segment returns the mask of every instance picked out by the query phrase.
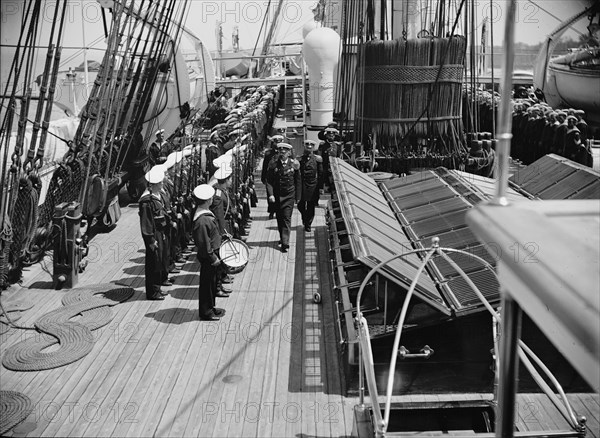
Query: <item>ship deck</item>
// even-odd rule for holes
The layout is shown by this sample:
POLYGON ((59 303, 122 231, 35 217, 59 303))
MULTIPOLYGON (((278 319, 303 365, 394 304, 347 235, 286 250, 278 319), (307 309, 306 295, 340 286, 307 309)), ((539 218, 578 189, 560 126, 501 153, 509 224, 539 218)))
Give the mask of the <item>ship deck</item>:
MULTIPOLYGON (((353 419, 352 408, 359 400, 343 395, 343 378, 339 361, 336 319, 329 275, 328 237, 324 217, 324 199, 318 209, 312 233, 303 233, 298 212, 294 211, 290 253, 282 254, 277 247, 278 236, 275 220, 268 221, 264 191, 252 212, 253 221, 247 240, 250 250, 250 261, 242 273, 236 274, 231 297, 217 299, 217 306, 227 310, 225 317, 215 322, 199 321, 197 300, 198 266, 193 257, 186 263, 165 301, 146 301, 144 290, 144 256, 136 205, 124 206, 118 224, 111 232, 96 235, 91 242, 87 268, 79 277, 78 287, 109 282, 132 286, 136 292, 130 300, 112 307, 114 317, 110 324, 94 332, 94 347, 87 356, 67 366, 44 371, 14 372, 0 366, 0 389, 20 392, 31 398, 34 408, 27 419, 5 436, 107 436, 300 437, 343 437, 351 435, 353 419), (314 304, 312 297, 317 290, 323 297, 322 304, 314 304)), ((52 289, 52 259, 46 256, 45 261, 26 269, 22 285, 15 285, 1 295, 4 306, 16 301, 29 301, 35 305, 21 314, 18 324, 30 327, 43 314, 60 306, 65 292, 52 289)), ((567 426, 540 394, 521 394, 517 411, 520 430, 557 430, 567 426)), ((600 407, 597 394, 571 394, 570 398, 578 412, 588 418, 590 436, 598 437, 600 407)), ((35 335, 31 332, 12 329, 1 337, 0 352, 21 339, 35 335)), ((396 396, 393 401, 438 401, 457 398, 452 396, 396 396)))

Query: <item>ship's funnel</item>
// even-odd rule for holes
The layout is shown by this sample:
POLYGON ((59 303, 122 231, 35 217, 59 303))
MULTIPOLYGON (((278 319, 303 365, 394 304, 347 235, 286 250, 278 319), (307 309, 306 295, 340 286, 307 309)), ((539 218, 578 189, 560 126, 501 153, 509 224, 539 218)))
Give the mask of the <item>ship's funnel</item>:
POLYGON ((310 98, 311 126, 316 127, 323 127, 333 120, 335 83, 336 81, 340 47, 340 37, 333 29, 325 27, 315 29, 308 33, 303 43, 303 54, 308 67, 310 98))

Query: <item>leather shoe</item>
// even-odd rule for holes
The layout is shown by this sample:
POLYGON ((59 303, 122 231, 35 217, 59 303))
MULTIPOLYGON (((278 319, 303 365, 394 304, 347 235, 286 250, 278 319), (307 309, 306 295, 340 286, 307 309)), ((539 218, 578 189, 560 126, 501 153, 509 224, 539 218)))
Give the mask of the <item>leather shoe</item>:
POLYGON ((218 317, 220 317, 224 316, 226 312, 225 309, 215 307, 214 309, 213 307, 213 314, 218 317))
POLYGON ((223 277, 221 281, 223 283, 233 283, 234 279, 231 275, 227 275, 223 277))
POLYGON ((165 300, 165 296, 161 294, 161 295, 148 298, 146 299, 151 300, 165 300))
POLYGON ((181 270, 176 267, 176 268, 171 269, 169 272, 170 273, 174 274, 181 273, 181 270))
POLYGON ((208 316, 202 316, 201 315, 200 320, 205 321, 216 321, 220 320, 220 317, 215 315, 210 315, 208 316))
POLYGON ((221 291, 220 291, 215 294, 216 297, 225 298, 229 297, 229 294, 225 293, 221 291))
POLYGON ((282 243, 281 252, 283 253, 287 253, 289 248, 289 245, 283 245, 282 243))
POLYGON ((307 232, 311 232, 311 226, 308 226, 308 225, 304 227, 306 233, 307 232))
POLYGON ((162 291, 159 293, 163 296, 168 296, 169 294, 169 292, 163 291, 162 291))
POLYGON ((167 280, 165 281, 160 285, 163 286, 168 287, 173 285, 173 283, 171 281, 167 280))

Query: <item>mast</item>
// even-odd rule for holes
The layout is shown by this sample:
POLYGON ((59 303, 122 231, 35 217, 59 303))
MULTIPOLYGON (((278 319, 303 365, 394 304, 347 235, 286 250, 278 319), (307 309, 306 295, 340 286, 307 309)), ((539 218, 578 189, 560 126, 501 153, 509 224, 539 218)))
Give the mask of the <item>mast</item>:
MULTIPOLYGON (((89 88, 89 80, 88 61, 87 54, 88 50, 85 37, 86 36, 85 27, 85 23, 86 21, 84 15, 84 9, 82 6, 81 11, 81 15, 82 37, 83 48, 84 72, 85 90, 86 96, 88 96, 89 88)), ((74 99, 76 102, 76 98, 74 95, 74 99)), ((76 109, 76 115, 78 112, 76 109)), ((76 103, 75 106, 76 108, 76 103)))
POLYGON ((507 205, 508 202, 505 195, 508 187, 508 165, 512 135, 512 102, 511 98, 512 84, 512 74, 514 67, 514 28, 516 9, 516 0, 509 0, 505 22, 505 45, 506 49, 503 61, 501 97, 499 107, 498 140, 497 144, 498 162, 498 172, 497 189, 495 198, 492 202, 499 205, 507 205))
MULTIPOLYGON (((216 36, 216 40, 218 55, 219 58, 222 58, 222 45, 223 41, 222 22, 218 20, 217 19, 215 28, 216 36)), ((222 77, 222 61, 220 60, 216 63, 217 75, 218 77, 222 77)))
MULTIPOLYGON (((260 55, 267 55, 278 23, 280 14, 285 1, 286 0, 280 0, 274 15, 273 20, 263 42, 263 47, 260 55)), ((266 64, 264 57, 260 62, 261 67, 259 70, 259 75, 263 75, 266 64)))

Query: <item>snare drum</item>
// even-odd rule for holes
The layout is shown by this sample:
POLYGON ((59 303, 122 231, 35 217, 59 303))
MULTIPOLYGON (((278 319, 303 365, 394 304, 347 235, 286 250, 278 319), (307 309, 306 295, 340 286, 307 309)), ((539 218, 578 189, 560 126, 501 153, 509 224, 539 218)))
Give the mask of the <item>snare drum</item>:
POLYGON ((219 255, 229 274, 236 274, 243 271, 249 260, 249 248, 243 241, 233 238, 223 240, 219 250, 219 255))

